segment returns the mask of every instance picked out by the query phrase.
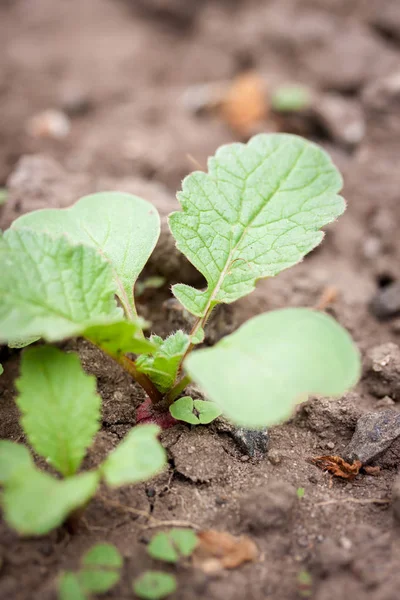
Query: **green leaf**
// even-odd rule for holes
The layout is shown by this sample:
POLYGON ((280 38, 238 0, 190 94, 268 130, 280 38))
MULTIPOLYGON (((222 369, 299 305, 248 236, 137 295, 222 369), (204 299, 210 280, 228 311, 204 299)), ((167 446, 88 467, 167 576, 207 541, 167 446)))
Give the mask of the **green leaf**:
POLYGON ((226 337, 212 348, 199 350, 189 356, 184 365, 191 378, 202 388, 208 398, 216 402, 224 414, 236 424, 254 428, 277 424, 289 417, 300 398, 306 394, 316 394, 332 396, 339 396, 356 384, 360 375, 360 355, 348 333, 332 318, 322 313, 302 308, 292 308, 269 312, 253 318, 231 335, 226 337))
POLYGON ((198 400, 194 400, 194 406, 195 410, 199 413, 199 420, 201 424, 207 424, 213 421, 221 415, 221 410, 215 403, 208 401, 198 400))
POLYGON ((105 593, 114 587, 118 582, 120 578, 120 570, 116 571, 95 569, 84 569, 79 572, 78 577, 82 587, 87 593, 105 593))
POLYGON ((13 223, 12 228, 25 227, 58 236, 66 233, 72 241, 93 247, 111 263, 118 296, 129 317, 132 318, 136 312, 133 297, 133 286, 154 248, 158 239, 160 230, 160 218, 154 206, 141 198, 126 193, 114 192, 103 192, 83 197, 69 209, 43 209, 22 216, 13 223))
POLYGON ((208 287, 204 292, 183 284, 173 285, 173 293, 188 311, 199 317, 206 315, 218 302, 230 303, 253 291, 257 280, 274 275, 298 262, 322 241, 323 234, 319 229, 339 216, 345 209, 344 200, 336 194, 342 188, 342 178, 326 153, 316 145, 296 136, 285 134, 263 134, 255 136, 247 145, 237 143, 221 147, 209 162, 209 173, 195 172, 184 179, 182 192, 177 195, 183 210, 170 215, 169 224, 179 249, 205 277, 208 287))
POLYGON ((136 483, 147 480, 159 473, 166 464, 166 452, 158 440, 158 436, 160 429, 155 425, 139 425, 132 429, 131 431, 119 445, 108 457, 103 464, 101 468, 106 483, 111 487, 117 487, 122 485, 136 483))
POLYGON ((169 408, 170 414, 177 420, 189 423, 195 425, 201 424, 199 418, 193 413, 194 403, 192 397, 186 396, 175 401, 169 408))
POLYGON ((120 553, 114 545, 107 543, 98 543, 89 550, 82 558, 82 564, 86 567, 90 567, 119 569, 122 568, 123 560, 120 553))
POLYGON ((17 349, 21 349, 39 340, 41 338, 37 336, 29 336, 31 337, 23 338, 18 338, 12 339, 8 341, 8 347, 10 348, 17 349))
POLYGON ((133 589, 135 594, 140 598, 144 600, 160 600, 175 592, 177 588, 176 578, 172 575, 158 571, 147 571, 133 582, 133 589))
POLYGON ((147 548, 148 552, 153 558, 173 563, 177 562, 182 557, 189 557, 199 542, 195 533, 189 529, 179 529, 175 528, 166 533, 160 532, 154 536, 147 548))
POLYGON ((114 355, 129 353, 139 354, 152 352, 155 350, 155 346, 151 341, 144 338, 142 332, 140 320, 132 321, 120 321, 104 325, 93 326, 85 330, 83 335, 93 343, 101 348, 108 353, 114 355))
POLYGON ((153 336, 149 339, 159 347, 157 349, 152 356, 140 356, 135 363, 139 371, 146 374, 153 382, 159 391, 166 393, 171 388, 175 381, 182 358, 189 346, 190 340, 189 336, 180 329, 173 334, 163 340, 157 336, 153 336))
POLYGON ((22 535, 43 535, 62 524, 67 516, 73 511, 85 505, 95 493, 98 485, 99 477, 98 472, 90 472, 72 477, 65 480, 59 480, 30 466, 17 472, 7 480, 3 494, 2 502, 6 521, 22 535))
POLYGON ((0 362, 0 376, 4 371, 4 369, 2 365, 1 364, 0 362))
POLYGON ((7 482, 19 472, 34 467, 34 464, 30 452, 25 446, 6 440, 0 440, 0 484, 7 484, 7 482))
POLYGON ((43 233, 37 233, 27 230, 14 230, 10 229, 0 236, 0 260, 2 272, 0 280, 0 341, 7 342, 17 338, 42 337, 49 341, 55 341, 79 334, 92 324, 121 320, 121 310, 117 307, 114 296, 115 288, 110 265, 91 248, 83 246, 72 246, 65 237, 55 239, 43 233))
POLYGON ((59 600, 87 600, 87 596, 83 591, 81 587, 80 583, 76 574, 71 572, 64 572, 61 576, 59 580, 58 589, 58 596, 59 600))
POLYGON ((37 453, 43 456, 64 476, 70 476, 77 471, 100 425, 101 398, 96 392, 96 379, 83 371, 78 355, 71 353, 65 353, 53 347, 44 346, 27 349, 22 355, 21 375, 16 384, 19 395, 16 401, 22 415, 21 423, 30 443, 37 453))

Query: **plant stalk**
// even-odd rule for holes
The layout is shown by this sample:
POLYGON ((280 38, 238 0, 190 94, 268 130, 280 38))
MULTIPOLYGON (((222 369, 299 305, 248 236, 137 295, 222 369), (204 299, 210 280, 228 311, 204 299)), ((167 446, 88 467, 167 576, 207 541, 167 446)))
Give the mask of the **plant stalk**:
POLYGON ((191 382, 192 381, 190 376, 186 374, 183 378, 174 385, 165 397, 165 399, 168 405, 171 405, 174 401, 184 390, 191 382))
POLYGON ((163 400, 163 396, 148 377, 143 373, 139 372, 133 360, 129 359, 126 355, 122 355, 120 356, 112 356, 133 378, 145 391, 150 398, 153 403, 158 403, 163 400))

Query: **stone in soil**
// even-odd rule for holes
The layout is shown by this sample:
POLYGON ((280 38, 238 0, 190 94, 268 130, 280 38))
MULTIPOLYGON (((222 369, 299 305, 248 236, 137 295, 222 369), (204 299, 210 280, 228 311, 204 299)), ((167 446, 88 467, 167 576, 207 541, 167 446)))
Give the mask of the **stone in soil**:
POLYGON ((260 459, 265 457, 268 451, 269 438, 267 428, 255 430, 236 426, 232 424, 223 417, 219 417, 213 424, 213 428, 219 433, 226 433, 231 437, 243 454, 252 458, 256 458, 260 459))
POLYGON ((258 534, 269 529, 284 527, 289 523, 297 497, 296 490, 292 485, 282 481, 275 481, 269 484, 255 488, 241 499, 240 506, 240 516, 243 527, 258 534))
POLYGON ((400 313, 400 282, 395 282, 388 285, 378 291, 372 299, 369 305, 369 309, 374 316, 381 320, 389 319, 398 316, 400 313))
POLYGON ((315 117, 333 140, 340 144, 348 146, 353 146, 360 143, 365 134, 366 127, 362 108, 358 102, 350 99, 344 98, 338 94, 323 94, 316 97, 313 107, 313 112, 315 117))
POLYGON ((400 475, 398 475, 394 482, 392 490, 392 508, 393 514, 397 522, 400 524, 400 475))
POLYGON ((371 394, 379 398, 387 396, 397 401, 400 400, 400 347, 391 342, 389 342, 370 349, 367 354, 365 364, 364 375, 366 387, 371 394))
POLYGON ((393 410, 386 410, 381 412, 372 412, 364 414, 358 421, 354 434, 350 442, 343 452, 343 457, 350 461, 359 460, 364 464, 369 463, 390 447, 393 443, 400 435, 400 413, 393 410))

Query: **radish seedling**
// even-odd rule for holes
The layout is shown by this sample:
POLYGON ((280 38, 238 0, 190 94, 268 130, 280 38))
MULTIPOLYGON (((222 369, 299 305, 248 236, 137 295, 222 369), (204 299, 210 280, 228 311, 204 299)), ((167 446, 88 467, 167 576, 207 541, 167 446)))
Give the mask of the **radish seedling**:
MULTIPOLYGON (((235 424, 256 429, 275 424, 289 417, 295 405, 310 393, 338 396, 356 384, 360 373, 360 356, 348 333, 328 315, 301 308, 281 309, 257 316, 211 348, 192 350, 202 342, 211 311, 221 303, 231 303, 253 291, 258 280, 273 276, 297 263, 324 238, 320 228, 336 219, 346 207, 339 194, 343 179, 324 150, 300 137, 284 134, 254 136, 247 145, 237 143, 221 147, 209 161, 208 173, 194 172, 185 179, 178 197, 182 210, 172 213, 169 222, 177 247, 204 276, 207 288, 199 290, 184 284, 173 285, 172 294, 195 319, 191 332, 176 331, 166 339, 144 336, 144 324, 137 313, 134 296, 135 283, 157 242, 160 230, 159 216, 153 206, 140 198, 120 193, 100 193, 80 199, 72 208, 39 210, 20 217, 0 238, 0 342, 25 344, 39 338, 54 343, 76 335, 86 338, 115 360, 142 386, 148 397, 138 412, 138 421, 152 421, 168 428, 177 418, 193 424, 209 422, 221 412, 235 424), (212 405, 181 397, 191 381, 198 385, 212 405)), ((5 484, 4 501, 8 518, 20 531, 40 532, 56 525, 73 509, 84 504, 93 494, 102 476, 111 486, 137 480, 138 465, 130 462, 131 444, 146 442, 151 445, 150 464, 140 465, 140 479, 145 479, 161 467, 164 457, 155 439, 157 428, 134 430, 99 470, 82 475, 74 475, 97 426, 100 401, 94 393, 93 381, 81 390, 78 381, 85 379, 76 358, 47 347, 28 351, 23 359, 19 403, 28 437, 35 450, 47 458, 67 479, 62 482, 36 470, 27 451, 8 442, 1 451, 14 466, 11 474, 2 460, 2 478, 5 484), (37 490, 47 488, 61 501, 53 503, 47 493, 48 510, 40 511, 43 499, 37 490), (79 397, 73 410, 53 407, 64 397, 67 406, 79 397), (44 371, 51 373, 52 389, 43 394, 38 388, 48 384, 44 371), (24 500, 32 493, 28 514, 23 513, 24 500), (59 431, 63 451, 57 444, 59 431)))
POLYGON ((99 420, 101 400, 95 390, 95 378, 84 373, 76 355, 64 353, 53 347, 44 346, 27 349, 22 355, 21 375, 16 383, 18 391, 17 404, 22 414, 21 423, 28 441, 36 453, 42 456, 64 479, 59 479, 38 469, 33 462, 30 452, 25 446, 9 441, 0 441, 0 482, 3 486, 2 503, 6 521, 22 535, 41 535, 60 525, 70 515, 82 509, 95 494, 101 480, 111 488, 144 481, 158 473, 165 466, 166 458, 165 452, 157 438, 160 429, 154 425, 144 425, 135 427, 99 467, 82 474, 77 474, 87 450, 100 426, 99 420))

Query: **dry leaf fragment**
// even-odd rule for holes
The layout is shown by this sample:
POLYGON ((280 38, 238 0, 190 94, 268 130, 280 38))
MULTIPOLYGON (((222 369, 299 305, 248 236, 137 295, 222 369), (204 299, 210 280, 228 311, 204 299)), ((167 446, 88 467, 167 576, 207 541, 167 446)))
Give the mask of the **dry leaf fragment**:
POLYGON ((328 472, 335 476, 350 480, 354 479, 359 472, 362 465, 361 461, 356 460, 351 464, 347 463, 345 460, 338 456, 327 455, 313 458, 310 459, 312 463, 323 470, 328 472))
POLYGON ((246 562, 257 560, 258 550, 256 544, 247 536, 236 537, 227 532, 223 532, 215 530, 205 530, 198 533, 199 544, 194 552, 193 557, 194 565, 207 573, 216 572, 225 569, 233 569, 246 562))
POLYGON ((242 135, 247 135, 251 134, 257 124, 267 118, 269 110, 264 80, 256 73, 252 72, 248 72, 240 75, 235 79, 223 98, 221 105, 221 115, 232 129, 242 135))
POLYGON ((323 311, 334 303, 335 303, 338 297, 338 289, 334 286, 327 286, 323 291, 319 299, 314 308, 317 310, 323 311))
POLYGON ((379 475, 380 471, 380 467, 379 466, 375 466, 367 465, 363 467, 363 469, 367 475, 375 476, 379 475))

